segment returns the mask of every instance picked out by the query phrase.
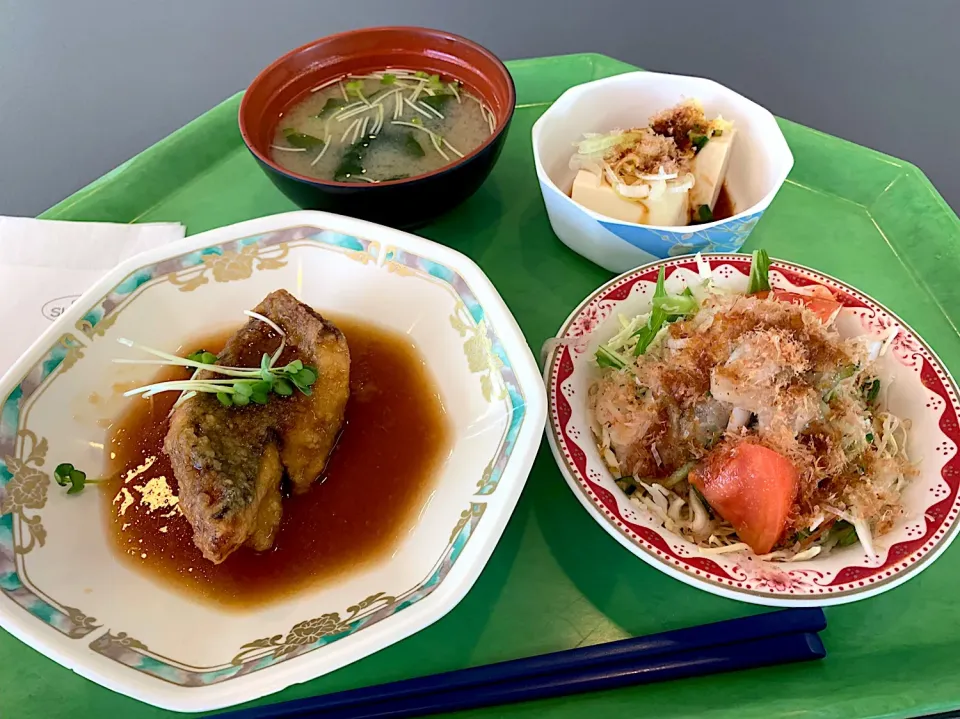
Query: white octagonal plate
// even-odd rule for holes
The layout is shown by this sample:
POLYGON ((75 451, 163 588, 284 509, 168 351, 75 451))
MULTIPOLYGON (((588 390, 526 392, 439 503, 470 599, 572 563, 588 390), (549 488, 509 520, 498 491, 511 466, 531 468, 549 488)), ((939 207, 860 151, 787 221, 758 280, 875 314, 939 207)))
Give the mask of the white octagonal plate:
POLYGON ((214 230, 138 257, 118 267, 66 311, 0 382, 0 625, 45 655, 106 687, 156 705, 182 711, 204 711, 250 700, 333 670, 419 631, 451 610, 469 590, 489 558, 517 502, 540 442, 547 406, 541 376, 521 331, 491 283, 473 262, 449 248, 404 233, 357 220, 316 212, 294 212, 214 230), (452 423, 452 445, 427 505, 389 559, 259 608, 227 611, 155 582, 116 557, 105 528, 102 500, 93 491, 70 497, 51 480, 51 468, 64 461, 88 468, 101 466, 105 428, 126 404, 115 386, 148 380, 154 368, 113 364, 120 336, 172 351, 184 340, 242 318, 241 313, 281 287, 324 314, 359 317, 407 334, 426 359, 452 423), (93 391, 107 398, 96 406, 87 401, 93 391))

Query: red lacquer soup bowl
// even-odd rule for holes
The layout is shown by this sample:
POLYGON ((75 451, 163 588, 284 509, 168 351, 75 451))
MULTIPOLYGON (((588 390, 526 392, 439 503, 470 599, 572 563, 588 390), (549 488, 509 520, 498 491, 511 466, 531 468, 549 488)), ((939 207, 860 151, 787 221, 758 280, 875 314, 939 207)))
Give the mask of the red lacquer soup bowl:
POLYGON ((419 226, 466 200, 480 187, 491 171, 501 151, 516 103, 515 86, 507 69, 490 51, 460 36, 437 30, 413 27, 382 27, 357 30, 321 38, 291 51, 264 69, 247 89, 239 110, 239 125, 245 144, 275 185, 301 207, 336 212, 399 227, 419 226), (458 80, 467 91, 482 101, 491 118, 491 134, 480 146, 447 165, 431 172, 403 179, 371 183, 344 182, 321 180, 285 169, 271 158, 270 147, 283 114, 324 83, 348 75, 360 75, 398 66, 458 80))

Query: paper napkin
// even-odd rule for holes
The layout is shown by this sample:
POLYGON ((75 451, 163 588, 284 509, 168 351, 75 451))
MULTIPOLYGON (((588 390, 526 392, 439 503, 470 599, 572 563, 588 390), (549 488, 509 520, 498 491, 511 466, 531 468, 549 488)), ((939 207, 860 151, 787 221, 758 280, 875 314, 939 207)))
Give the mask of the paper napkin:
POLYGON ((117 264, 135 255, 184 237, 185 226, 175 223, 124 224, 55 221, 0 216, 0 304, 5 322, 4 342, 0 342, 0 375, 4 374, 52 322, 84 292, 117 264))

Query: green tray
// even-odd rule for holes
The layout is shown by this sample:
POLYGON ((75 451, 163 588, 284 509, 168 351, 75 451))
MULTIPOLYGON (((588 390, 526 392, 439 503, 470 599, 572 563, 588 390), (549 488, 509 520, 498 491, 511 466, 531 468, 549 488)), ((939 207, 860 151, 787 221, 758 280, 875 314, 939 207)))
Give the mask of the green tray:
MULTIPOLYGON (((265 699, 266 703, 645 634, 754 613, 760 609, 709 595, 663 575, 618 546, 585 512, 565 484, 544 441, 522 499, 492 559, 472 591, 452 613, 419 634, 341 670, 265 699)), ((764 669, 464 713, 462 717, 760 717, 905 717, 960 707, 956 662, 960 657, 960 614, 954 610, 960 575, 960 549, 957 545, 914 580, 879 597, 827 610, 829 625, 823 636, 830 656, 820 663, 764 669)), ((909 164, 782 120, 780 124, 797 160, 793 173, 749 240, 747 249, 764 246, 772 255, 810 265, 851 282, 895 310, 930 342, 950 368, 960 369, 960 272, 960 223, 922 174, 909 164)), ((550 231, 535 176, 530 143, 531 126, 549 104, 569 86, 635 68, 595 54, 510 62, 518 90, 518 108, 506 147, 489 181, 465 204, 420 232, 476 259, 499 289, 535 351, 585 295, 610 277, 608 273, 566 249, 550 231)), ((191 233, 294 208, 272 185, 243 147, 236 123, 237 95, 43 214, 44 218, 113 221, 180 221, 191 233)), ((167 714, 87 682, 0 631, 0 716, 54 719, 110 716, 134 719, 167 714)))

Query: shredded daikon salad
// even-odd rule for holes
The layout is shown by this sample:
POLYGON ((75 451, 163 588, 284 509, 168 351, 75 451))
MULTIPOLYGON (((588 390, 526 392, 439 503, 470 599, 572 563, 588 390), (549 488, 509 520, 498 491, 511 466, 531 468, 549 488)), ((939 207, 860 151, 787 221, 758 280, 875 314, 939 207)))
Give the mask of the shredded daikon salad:
POLYGON ((895 331, 878 338, 842 337, 834 324, 841 307, 827 288, 817 285, 788 292, 770 289, 766 252, 754 252, 748 291, 742 295, 715 286, 709 265, 698 256, 699 279, 677 294, 666 293, 662 267, 648 314, 620 318, 621 329, 595 352, 602 374, 590 389, 589 403, 594 433, 603 459, 633 503, 648 510, 669 531, 682 535, 708 554, 749 551, 765 560, 804 561, 859 542, 870 558, 877 558, 875 539, 890 531, 903 512, 900 495, 916 471, 906 454, 908 423, 885 409, 886 382, 880 379, 876 361, 892 343, 895 331))

